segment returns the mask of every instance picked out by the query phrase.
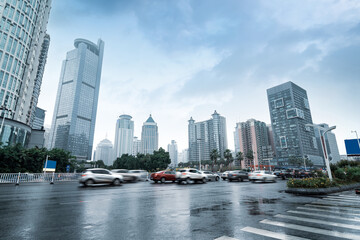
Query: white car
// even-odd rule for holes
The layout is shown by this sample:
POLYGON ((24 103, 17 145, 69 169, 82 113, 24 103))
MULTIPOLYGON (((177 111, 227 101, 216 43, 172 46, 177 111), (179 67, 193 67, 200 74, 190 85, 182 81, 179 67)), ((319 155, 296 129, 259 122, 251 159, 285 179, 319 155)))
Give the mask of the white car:
POLYGON ((269 181, 277 182, 276 181, 277 176, 272 173, 274 172, 266 171, 255 171, 248 174, 248 177, 250 181, 254 182, 258 180, 260 180, 264 182, 269 181))
POLYGON ((180 169, 180 170, 176 172, 175 177, 177 182, 180 183, 184 181, 187 183, 190 183, 191 181, 198 182, 206 183, 208 181, 208 177, 203 173, 197 170, 198 169, 194 169, 188 168, 190 169, 180 169))
POLYGON ((88 169, 83 172, 80 179, 79 178, 79 182, 85 186, 91 186, 95 184, 101 184, 106 183, 111 184, 116 186, 120 185, 124 181, 122 176, 119 174, 108 171, 110 170, 99 168, 94 168, 92 169, 88 169))
POLYGON ((227 180, 228 176, 228 173, 231 171, 226 171, 221 174, 221 178, 224 180, 227 180))
POLYGON ((129 173, 132 174, 138 177, 138 179, 137 177, 138 181, 147 181, 148 179, 148 172, 144 170, 129 170, 128 174, 129 173))

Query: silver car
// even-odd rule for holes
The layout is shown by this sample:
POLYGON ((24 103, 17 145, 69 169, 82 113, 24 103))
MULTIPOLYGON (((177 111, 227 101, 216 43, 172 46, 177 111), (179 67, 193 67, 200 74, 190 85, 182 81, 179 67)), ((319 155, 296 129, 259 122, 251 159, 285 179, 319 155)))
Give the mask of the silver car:
POLYGON ((129 170, 129 172, 127 173, 133 174, 133 175, 138 177, 138 181, 147 181, 148 179, 148 172, 144 170, 129 170))
POLYGON ((184 181, 187 183, 190 183, 191 181, 198 182, 196 181, 201 181, 202 183, 206 183, 208 180, 206 174, 205 174, 201 172, 196 169, 191 169, 191 168, 189 169, 181 169, 175 173, 175 177, 177 182, 180 183, 184 181))
POLYGON ((254 182, 257 180, 264 181, 262 182, 271 181, 276 182, 276 180, 277 176, 272 173, 274 172, 266 171, 255 171, 248 174, 249 181, 250 179, 251 181, 254 182))
POLYGON ((129 170, 125 169, 113 169, 112 172, 122 175, 125 182, 135 182, 139 180, 139 178, 138 174, 129 172, 129 170))
POLYGON ((123 181, 123 177, 119 174, 110 172, 109 170, 100 168, 94 168, 92 169, 88 169, 83 172, 80 179, 79 178, 79 183, 83 184, 85 186, 91 186, 95 184, 102 184, 106 183, 111 184, 116 186, 120 185, 123 181))
POLYGON ((219 181, 220 179, 219 175, 210 171, 199 171, 201 172, 207 176, 209 182, 210 181, 219 181))

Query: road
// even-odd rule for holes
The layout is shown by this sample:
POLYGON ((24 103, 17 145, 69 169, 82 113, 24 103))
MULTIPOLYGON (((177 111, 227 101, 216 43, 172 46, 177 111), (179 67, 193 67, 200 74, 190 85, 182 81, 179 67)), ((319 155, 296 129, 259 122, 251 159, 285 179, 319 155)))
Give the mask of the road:
POLYGON ((355 195, 354 191, 339 193, 324 197, 310 197, 296 196, 285 193, 286 182, 281 180, 275 183, 228 182, 224 181, 201 184, 157 184, 146 182, 127 184, 117 187, 109 186, 81 187, 75 182, 50 184, 44 183, 23 184, 16 186, 10 184, 0 185, 0 239, 222 239, 296 239, 360 239, 360 197, 355 195))

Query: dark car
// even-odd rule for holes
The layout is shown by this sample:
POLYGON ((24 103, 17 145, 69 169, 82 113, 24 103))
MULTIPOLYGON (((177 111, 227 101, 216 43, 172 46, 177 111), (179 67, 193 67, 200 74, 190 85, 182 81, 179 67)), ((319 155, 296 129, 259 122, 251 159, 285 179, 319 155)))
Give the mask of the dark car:
POLYGON ((151 174, 150 179, 156 183, 159 181, 162 183, 166 183, 164 182, 169 181, 175 182, 176 178, 175 177, 175 172, 173 171, 168 171, 164 170, 166 171, 161 171, 154 173, 151 174))
POLYGON ((235 181, 243 181, 244 179, 248 179, 248 172, 242 171, 232 171, 228 173, 228 180, 229 182, 237 180, 235 181))
POLYGON ((293 171, 291 170, 281 170, 279 174, 277 174, 277 177, 282 178, 284 180, 288 178, 293 178, 294 176, 293 171))

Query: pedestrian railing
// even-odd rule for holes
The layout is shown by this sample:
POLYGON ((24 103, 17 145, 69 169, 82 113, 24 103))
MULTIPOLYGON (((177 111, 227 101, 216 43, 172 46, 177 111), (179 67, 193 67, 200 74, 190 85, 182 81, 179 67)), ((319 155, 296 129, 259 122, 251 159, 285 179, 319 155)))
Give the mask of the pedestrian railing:
POLYGON ((13 183, 17 184, 29 182, 51 182, 49 183, 68 181, 75 181, 79 179, 81 175, 81 173, 0 173, 0 184, 3 183, 13 183))

